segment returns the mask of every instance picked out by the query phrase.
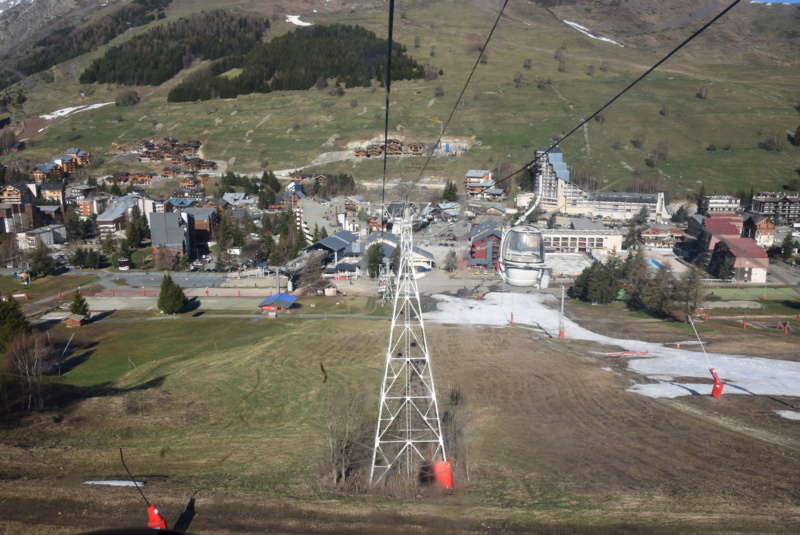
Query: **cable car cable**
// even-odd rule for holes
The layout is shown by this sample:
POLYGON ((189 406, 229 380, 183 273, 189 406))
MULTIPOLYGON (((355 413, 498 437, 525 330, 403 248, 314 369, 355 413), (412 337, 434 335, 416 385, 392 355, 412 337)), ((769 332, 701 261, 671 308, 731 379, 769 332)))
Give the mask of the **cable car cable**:
POLYGON ((121 446, 119 449, 122 464, 129 476, 134 485, 141 495, 145 501, 148 508, 151 504, 149 500, 148 500, 141 489, 129 470, 124 460, 123 452, 123 448, 121 446))
MULTIPOLYGON (((390 0, 389 5, 388 37, 387 62, 386 75, 384 83, 385 85, 385 120, 384 139, 383 162, 383 177, 382 182, 381 205, 383 210, 385 210, 385 199, 387 172, 387 162, 388 158, 387 153, 388 140, 390 97, 391 85, 392 53, 393 39, 394 0, 390 0)), ((383 233, 384 224, 381 224, 381 233, 383 233)))
POLYGON ((584 125, 608 107, 675 54, 687 44, 698 36, 714 23, 736 6, 742 0, 734 0, 730 5, 682 42, 665 56, 636 79, 591 115, 576 126, 559 140, 554 143, 532 161, 513 173, 495 182, 495 185, 499 184, 530 168, 553 149, 577 131, 584 125))
POLYGON ((412 183, 405 195, 407 201, 408 195, 421 178, 429 163, 433 156, 433 150, 440 145, 441 139, 456 111, 459 103, 463 97, 466 90, 494 33, 509 1, 505 0, 499 12, 492 28, 471 71, 447 119, 440 130, 440 134, 421 170, 418 177, 412 183))

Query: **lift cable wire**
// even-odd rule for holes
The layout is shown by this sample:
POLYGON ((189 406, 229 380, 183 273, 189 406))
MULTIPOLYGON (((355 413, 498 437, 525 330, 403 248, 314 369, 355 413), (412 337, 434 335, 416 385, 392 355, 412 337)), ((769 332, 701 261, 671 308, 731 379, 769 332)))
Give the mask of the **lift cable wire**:
POLYGON ((134 485, 139 492, 146 503, 149 508, 151 503, 146 497, 142 490, 128 468, 124 459, 122 446, 119 449, 120 454, 121 462, 125 470, 129 476, 134 485))
MULTIPOLYGON (((384 139, 383 162, 383 171, 381 201, 381 207, 385 211, 385 200, 387 173, 387 162, 388 158, 387 154, 388 136, 389 126, 391 78, 392 66, 393 30, 394 8, 395 0, 390 0, 389 5, 388 38, 387 61, 387 65, 385 81, 385 93, 386 97, 385 104, 385 122, 384 139)), ((383 223, 381 226, 381 233, 383 233, 383 223)))
POLYGON ((607 108, 623 95, 665 62, 681 49, 687 44, 698 36, 737 5, 742 0, 734 0, 729 6, 691 35, 645 72, 641 75, 595 112, 581 122, 559 140, 550 146, 533 160, 520 169, 501 179, 494 183, 498 185, 524 171, 533 167, 540 159, 581 128, 589 121, 607 108))
POLYGON ((410 192, 419 181, 427 168, 433 156, 434 149, 440 145, 442 137, 455 113, 479 64, 484 52, 486 51, 489 43, 509 1, 505 0, 499 11, 493 26, 469 75, 447 119, 440 130, 440 134, 418 176, 412 183, 408 189, 405 196, 406 202, 410 192))

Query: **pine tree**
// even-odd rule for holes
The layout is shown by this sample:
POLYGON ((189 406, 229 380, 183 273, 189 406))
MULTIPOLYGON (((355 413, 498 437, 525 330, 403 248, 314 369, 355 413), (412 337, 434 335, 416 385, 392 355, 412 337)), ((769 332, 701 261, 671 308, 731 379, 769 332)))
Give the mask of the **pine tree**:
POLYGON ((69 307, 70 313, 78 315, 89 316, 90 312, 88 304, 85 298, 81 295, 79 291, 75 291, 74 295, 69 307))
POLYGON ((369 247, 367 251, 367 267, 369 276, 373 279, 379 275, 380 266, 383 261, 383 250, 382 243, 378 242, 369 247))
POLYGON ((25 315, 20 308, 18 301, 11 297, 4 301, 0 301, 0 355, 4 352, 6 348, 11 341, 19 332, 30 332, 30 325, 25 315))
POLYGON ((659 317, 665 317, 671 310, 674 304, 674 278, 668 267, 668 262, 664 262, 655 273, 653 277, 649 279, 642 294, 642 302, 647 309, 659 317))
POLYGON ((187 302, 186 297, 181 287, 173 281, 169 273, 165 273, 162 282, 157 305, 161 312, 167 314, 174 314, 178 313, 183 309, 187 302))
POLYGON ((702 279, 702 272, 697 268, 693 266, 675 282, 675 299, 683 305, 687 314, 695 309, 697 305, 705 293, 705 288, 702 279))
POLYGON ((718 278, 722 280, 727 280, 731 278, 730 269, 730 262, 728 258, 725 258, 718 272, 718 278))
POLYGON ((85 267, 86 263, 86 253, 84 249, 79 248, 75 252, 72 259, 73 265, 76 267, 81 268, 85 267))
POLYGON ((791 259, 793 255, 793 252, 797 245, 793 238, 791 232, 786 234, 781 244, 781 253, 785 261, 787 261, 791 259))
POLYGON ((449 202, 453 202, 457 201, 458 195, 458 191, 456 183, 453 181, 447 181, 444 188, 442 195, 442 201, 449 202))
POLYGON ((641 306, 643 303, 643 292, 649 280, 650 276, 649 270, 644 256, 643 251, 639 250, 634 254, 629 253, 624 263, 624 274, 629 284, 626 290, 626 300, 629 306, 641 306))
POLYGON ((34 251, 31 261, 31 269, 35 274, 43 276, 51 275, 55 270, 55 263, 53 259, 50 255, 50 251, 44 243, 40 242, 34 251))

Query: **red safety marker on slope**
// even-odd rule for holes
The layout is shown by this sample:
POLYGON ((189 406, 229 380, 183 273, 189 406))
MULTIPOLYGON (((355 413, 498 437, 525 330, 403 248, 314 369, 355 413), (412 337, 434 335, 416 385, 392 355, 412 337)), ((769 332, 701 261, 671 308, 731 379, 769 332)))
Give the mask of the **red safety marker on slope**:
POLYGON ((715 372, 714 368, 710 368, 710 371, 714 380, 711 396, 717 399, 720 399, 724 387, 724 383, 720 379, 716 372, 715 372))
POLYGON ((441 461, 434 463, 433 472, 434 479, 442 486, 449 489, 453 487, 453 476, 452 465, 450 461, 441 461))
POLYGON ((707 360, 709 367, 709 369, 714 381, 712 388, 711 396, 720 400, 724 386, 724 385, 715 370, 711 365, 710 360, 693 322, 690 315, 688 319, 695 333, 702 350, 707 360))
POLYGON ((148 508, 148 528, 160 530, 161 529, 165 530, 168 529, 164 518, 159 512, 155 504, 151 504, 148 508))

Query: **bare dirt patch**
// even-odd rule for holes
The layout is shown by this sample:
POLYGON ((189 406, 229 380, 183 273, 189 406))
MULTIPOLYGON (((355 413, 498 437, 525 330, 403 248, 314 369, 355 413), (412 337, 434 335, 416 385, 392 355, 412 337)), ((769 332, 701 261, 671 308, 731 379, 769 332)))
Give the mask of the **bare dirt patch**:
MULTIPOLYGON (((370 495, 320 497, 307 483, 309 467, 297 467, 298 483, 289 498, 248 495, 201 480, 159 472, 159 459, 149 461, 147 493, 173 522, 197 488, 199 514, 191 526, 191 533, 246 532, 309 533, 471 533, 590 532, 607 533, 748 532, 792 532, 800 519, 800 426, 773 413, 786 405, 767 396, 693 396, 677 399, 653 399, 624 390, 642 377, 629 372, 625 359, 606 358, 595 344, 546 338, 540 330, 522 327, 500 328, 428 324, 428 337, 440 397, 450 385, 460 385, 469 409, 469 446, 455 460, 457 485, 454 495, 385 502, 370 495)), ((0 527, 40 533, 73 533, 83 530, 145 524, 141 498, 131 489, 101 489, 82 486, 75 475, 93 476, 92 445, 81 441, 84 431, 110 416, 120 428, 119 444, 124 444, 135 419, 179 428, 209 418, 203 405, 185 405, 179 392, 166 393, 155 389, 134 391, 105 401, 98 398, 54 421, 55 414, 36 415, 0 445, 4 466, 0 471, 0 527), (37 445, 39 429, 65 426, 60 441, 37 445), (170 405, 169 419, 152 417, 153 409, 170 405)), ((661 322, 641 322, 635 325, 612 325, 615 336, 638 333, 648 339, 664 335, 661 322)), ((112 461, 99 459, 98 475, 105 475, 112 461)))

